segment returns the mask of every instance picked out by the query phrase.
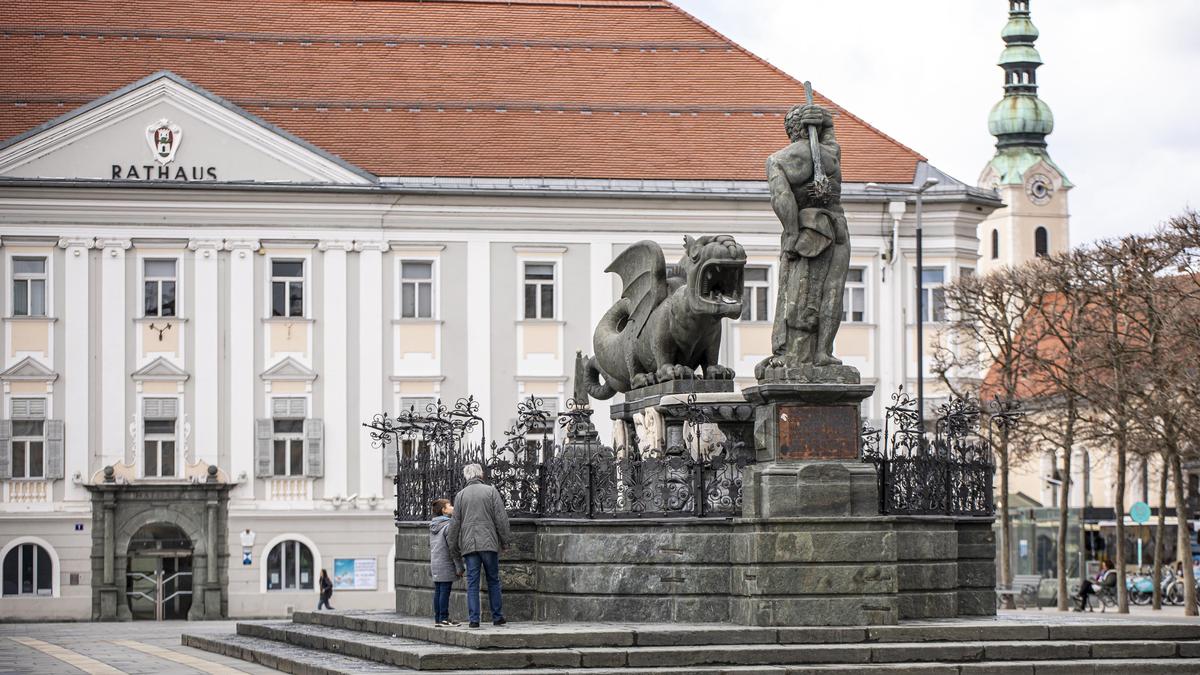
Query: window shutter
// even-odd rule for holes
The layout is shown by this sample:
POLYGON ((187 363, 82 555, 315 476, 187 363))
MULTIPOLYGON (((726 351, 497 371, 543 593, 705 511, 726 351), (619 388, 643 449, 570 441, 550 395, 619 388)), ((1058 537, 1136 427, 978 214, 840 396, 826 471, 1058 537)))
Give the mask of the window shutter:
POLYGON ((43 398, 13 398, 11 404, 12 414, 12 418, 17 419, 44 419, 46 412, 46 400, 43 398))
POLYGON ((306 399, 302 397, 277 397, 272 399, 272 418, 304 418, 306 414, 306 399))
POLYGON ((176 419, 178 416, 178 399, 174 398, 147 398, 143 400, 143 413, 144 419, 176 419))
POLYGON ((12 434, 13 429, 11 420, 0 420, 0 480, 11 479, 12 434))
POLYGON ((272 449, 273 419, 256 419, 255 424, 255 476, 261 478, 273 476, 272 465, 272 449))
POLYGON ((313 477, 323 477, 323 419, 305 419, 304 424, 306 467, 306 475, 313 477))
POLYGON ((64 479, 64 446, 65 426, 63 420, 47 420, 45 424, 46 441, 45 450, 45 478, 52 480, 64 479))

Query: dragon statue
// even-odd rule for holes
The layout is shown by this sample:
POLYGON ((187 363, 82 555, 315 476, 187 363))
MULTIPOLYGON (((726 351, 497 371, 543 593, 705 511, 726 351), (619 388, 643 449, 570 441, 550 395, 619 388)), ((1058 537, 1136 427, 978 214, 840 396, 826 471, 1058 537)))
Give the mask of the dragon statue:
POLYGON ((605 270, 620 275, 623 285, 622 297, 603 315, 594 333, 594 357, 581 357, 580 369, 587 394, 596 399, 610 399, 614 394, 670 380, 695 378, 697 368, 701 368, 703 379, 733 379, 734 371, 717 363, 722 331, 721 319, 741 316, 746 252, 730 235, 704 236, 697 238, 685 237, 685 252, 678 264, 668 269, 661 247, 653 241, 640 241, 627 248, 605 270))

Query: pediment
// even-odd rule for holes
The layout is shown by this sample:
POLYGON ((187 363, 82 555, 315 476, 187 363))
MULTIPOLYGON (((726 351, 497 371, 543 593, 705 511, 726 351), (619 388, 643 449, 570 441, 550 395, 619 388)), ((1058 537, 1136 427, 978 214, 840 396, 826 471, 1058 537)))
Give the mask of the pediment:
POLYGON ((163 357, 158 357, 133 373, 132 376, 135 381, 184 381, 189 378, 189 374, 178 366, 163 357))
POLYGON ((372 184, 375 177, 170 72, 161 71, 48 122, 0 145, 0 178, 130 181, 164 183, 372 184))
POLYGON ((305 381, 310 382, 316 379, 317 373, 292 357, 287 357, 262 373, 261 378, 268 381, 305 381))
POLYGON ((57 379, 58 374, 34 358, 27 356, 12 366, 0 373, 0 381, 32 381, 49 382, 57 379))

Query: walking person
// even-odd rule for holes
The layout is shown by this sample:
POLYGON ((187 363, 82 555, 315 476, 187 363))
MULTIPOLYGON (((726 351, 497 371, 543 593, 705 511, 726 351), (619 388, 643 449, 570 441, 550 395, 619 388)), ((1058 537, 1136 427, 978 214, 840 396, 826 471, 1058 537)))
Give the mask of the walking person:
POLYGON ((333 593, 333 584, 325 569, 322 569, 319 581, 319 601, 317 609, 319 611, 323 606, 330 611, 334 609, 330 604, 330 600, 333 593))
POLYGON ((430 526, 430 542, 431 572, 434 584, 433 606, 434 610, 434 626, 451 627, 460 625, 459 622, 451 621, 449 617, 449 603, 452 584, 456 578, 463 576, 462 562, 451 556, 447 538, 454 508, 448 499, 437 499, 432 502, 431 508, 433 517, 430 526))
POLYGON ((481 465, 474 463, 463 467, 463 476, 468 483, 454 498, 455 507, 447 536, 451 556, 455 559, 462 559, 466 569, 468 614, 470 628, 478 628, 480 624, 480 571, 486 576, 489 601, 493 625, 500 626, 506 623, 502 610, 502 600, 499 573, 499 555, 511 540, 509 521, 502 497, 496 489, 482 482, 484 473, 481 465))

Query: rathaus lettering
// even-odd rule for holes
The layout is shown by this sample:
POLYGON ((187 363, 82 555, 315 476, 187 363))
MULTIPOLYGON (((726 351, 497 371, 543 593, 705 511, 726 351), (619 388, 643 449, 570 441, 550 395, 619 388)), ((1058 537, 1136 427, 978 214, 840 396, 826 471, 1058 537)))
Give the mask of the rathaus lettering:
POLYGON ((149 180, 196 181, 208 180, 213 181, 218 179, 216 167, 193 166, 189 167, 178 166, 132 165, 125 166, 114 163, 111 167, 111 179, 149 180))

